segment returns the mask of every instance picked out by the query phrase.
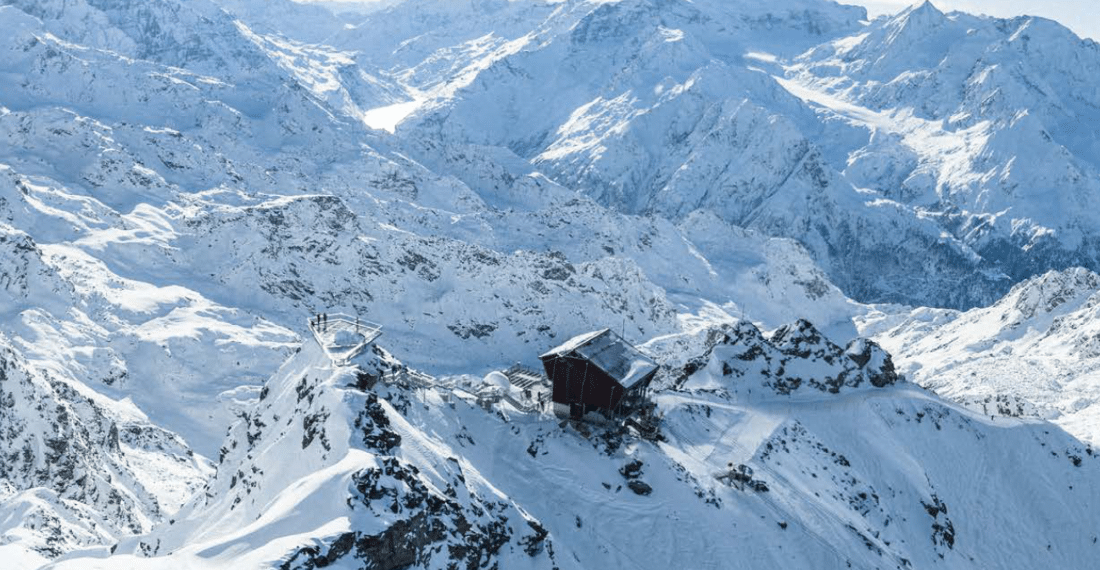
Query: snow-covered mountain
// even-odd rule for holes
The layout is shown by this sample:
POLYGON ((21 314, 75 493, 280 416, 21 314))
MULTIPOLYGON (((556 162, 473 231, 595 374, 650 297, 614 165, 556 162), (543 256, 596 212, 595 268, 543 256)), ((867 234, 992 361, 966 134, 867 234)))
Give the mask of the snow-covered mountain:
POLYGON ((1089 444, 1100 441, 1098 396, 1098 359, 1100 355, 1100 320, 1096 317, 1100 306, 1100 275, 1081 268, 1058 272, 1052 272, 1021 283, 993 306, 964 312, 923 308, 910 311, 883 310, 869 314, 861 321, 863 332, 874 335, 899 358, 900 369, 927 388, 989 414, 1048 418, 1089 444))
POLYGON ((694 567, 973 567, 977 560, 1006 568, 1028 568, 1040 563, 1069 568, 1086 567, 1094 555, 1091 535, 1067 529, 1092 527, 1099 488, 1090 483, 1100 465, 1084 445, 1046 424, 1007 418, 995 420, 944 402, 894 376, 889 358, 867 340, 842 350, 804 321, 767 337, 749 323, 708 331, 709 348, 676 376, 675 387, 656 396, 664 418, 654 439, 610 426, 557 423, 502 402, 482 410, 469 392, 443 387, 405 389, 378 378, 403 366, 379 348, 348 366, 334 366, 315 345, 307 345, 267 384, 262 402, 229 433, 212 483, 174 521, 147 536, 122 542, 108 559, 93 553, 57 564, 56 568, 261 567, 503 567, 518 568, 661 567, 676 563, 694 567), (730 463, 750 466, 743 490, 714 479, 730 463))
POLYGON ((847 158, 846 172, 853 183, 913 209, 925 218, 937 220, 946 233, 959 240, 985 270, 1003 275, 1004 288, 1037 273, 1079 265, 1097 269, 1096 216, 1098 202, 1096 133, 1086 127, 1096 118, 1096 89, 1088 79, 1100 63, 1100 45, 1080 39, 1059 24, 1038 18, 990 19, 960 13, 944 14, 927 2, 891 18, 880 19, 859 34, 812 49, 787 70, 796 92, 819 108, 832 127, 828 137, 847 158))
POLYGON ((625 0, 620 2, 498 3, 470 10, 460 3, 407 2, 369 17, 363 26, 396 32, 370 35, 368 44, 352 29, 332 40, 338 45, 372 54, 387 53, 388 76, 409 89, 409 102, 386 107, 389 126, 408 114, 398 132, 421 160, 483 152, 486 145, 520 158, 560 183, 617 210, 680 218, 699 208, 714 212, 730 223, 801 240, 844 292, 862 301, 890 301, 965 308, 992 303, 1018 281, 1039 272, 1076 265, 1095 268, 1095 137, 1085 128, 1098 101, 1081 70, 1093 67, 1097 48, 1052 22, 1034 19, 1011 21, 942 13, 929 3, 863 26, 863 11, 822 2, 758 4, 625 0), (1066 206, 1081 214, 1061 219, 1066 206))
POLYGON ((152 423, 145 414, 128 401, 116 401, 87 386, 92 379, 112 384, 125 381, 125 372, 109 352, 93 346, 75 346, 84 331, 95 327, 84 313, 67 305, 74 302, 74 293, 43 257, 43 251, 24 233, 8 230, 2 238, 5 332, 0 334, 0 480, 3 518, 0 543, 5 558, 34 564, 83 546, 113 541, 122 535, 149 531, 163 516, 173 513, 200 487, 210 471, 210 463, 195 454, 179 436, 152 423), (71 321, 73 330, 58 332, 54 314, 71 321))
POLYGON ((869 23, 863 10, 820 0, 784 0, 774 3, 664 0, 408 0, 368 13, 340 15, 283 0, 0 1, 0 129, 0 397, 0 558, 20 568, 267 567, 666 567, 673 562, 701 567, 1088 567, 1095 538, 1069 529, 1094 527, 1098 494, 1091 448, 1036 416, 1054 417, 1076 437, 1092 442, 1089 375, 1066 372, 1094 357, 1089 299, 1100 284, 1088 269, 1024 278, 1074 264, 1095 268, 1093 133, 1063 128, 1065 116, 1089 118, 1096 95, 1085 74, 1096 50, 1049 21, 997 21, 921 7, 869 23), (523 363, 575 334, 611 326, 662 363, 654 399, 663 418, 659 434, 578 424, 501 402, 478 407, 484 373, 523 363), (332 363, 314 343, 305 322, 320 312, 350 312, 384 324, 379 347, 347 365, 332 363), (990 373, 980 387, 955 372, 991 361, 1028 369, 1008 388, 990 373), (858 304, 872 299, 965 308, 993 301, 1019 282, 1003 302, 972 312, 858 304), (735 487, 717 478, 731 462, 755 470, 735 487), (1059 385, 1029 387, 1035 369, 1058 372, 1059 385), (987 397, 1031 407, 994 410, 974 402, 987 397), (964 404, 949 403, 898 376, 898 371, 964 404), (1007 347, 1043 358, 1005 358, 1007 347), (977 337, 998 350, 961 346, 977 337))

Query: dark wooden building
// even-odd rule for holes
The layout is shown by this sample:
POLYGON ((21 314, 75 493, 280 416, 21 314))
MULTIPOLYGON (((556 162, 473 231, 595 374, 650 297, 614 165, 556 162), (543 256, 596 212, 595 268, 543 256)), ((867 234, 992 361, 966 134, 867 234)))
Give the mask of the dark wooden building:
POLYGON ((552 400, 555 412, 560 416, 579 418, 588 412, 594 411, 613 416, 632 412, 645 401, 646 391, 657 371, 658 365, 621 337, 608 328, 578 336, 539 357, 552 384, 552 400))

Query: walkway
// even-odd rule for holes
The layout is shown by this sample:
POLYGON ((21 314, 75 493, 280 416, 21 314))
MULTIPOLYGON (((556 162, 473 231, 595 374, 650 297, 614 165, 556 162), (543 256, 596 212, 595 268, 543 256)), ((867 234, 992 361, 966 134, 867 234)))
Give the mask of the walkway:
POLYGON ((329 314, 318 322, 317 317, 309 319, 309 328, 318 344, 335 364, 345 364, 351 359, 359 355, 382 334, 382 326, 376 323, 363 320, 358 317, 340 313, 329 314))

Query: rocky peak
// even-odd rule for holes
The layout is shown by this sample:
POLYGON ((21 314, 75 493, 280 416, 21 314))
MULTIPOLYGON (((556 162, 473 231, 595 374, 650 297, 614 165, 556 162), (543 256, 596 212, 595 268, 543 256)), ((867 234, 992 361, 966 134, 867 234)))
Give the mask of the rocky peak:
POLYGON ((887 26, 900 30, 904 29, 909 33, 917 33, 921 31, 926 31, 942 24, 946 21, 946 15, 929 0, 924 1, 913 5, 899 13, 891 19, 887 26))
POLYGON ((819 358, 831 363, 844 352, 839 346, 833 343, 818 330, 812 323, 804 319, 800 319, 794 323, 781 327, 773 333, 769 341, 778 349, 785 354, 801 358, 819 358))
POLYGON ((1100 274, 1084 268, 1073 268, 1062 271, 1051 271, 1026 281, 1014 287, 1002 302, 1012 312, 1003 314, 1002 319, 1010 319, 1015 323, 1027 321, 1042 315, 1051 313, 1067 303, 1077 300, 1084 300, 1096 293, 1100 286, 1100 274))
POLYGON ((870 383, 874 386, 880 388, 897 382, 900 378, 896 371, 891 355, 873 340, 862 338, 857 338, 850 342, 845 350, 845 354, 860 367, 870 383))
POLYGON ((764 336, 752 323, 743 322, 711 331, 707 336, 709 349, 703 356, 690 360, 682 371, 678 385, 689 387, 716 389, 733 393, 744 393, 758 382, 781 395, 809 392, 804 388, 812 388, 820 392, 838 393, 843 389, 859 388, 866 383, 878 389, 895 383, 899 380, 890 355, 870 339, 855 339, 844 350, 828 339, 807 320, 799 320, 776 331, 770 338, 764 336))

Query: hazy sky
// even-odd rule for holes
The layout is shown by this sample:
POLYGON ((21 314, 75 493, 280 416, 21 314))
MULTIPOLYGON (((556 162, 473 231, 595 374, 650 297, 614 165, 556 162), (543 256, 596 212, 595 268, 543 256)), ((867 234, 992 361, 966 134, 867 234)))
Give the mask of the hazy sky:
MULTIPOLYGON (((944 11, 959 10, 974 13, 1003 17, 1023 15, 1032 15, 1041 16, 1056 20, 1074 30, 1078 35, 1100 40, 1100 0, 933 0, 933 4, 944 11)), ((872 16, 899 11, 912 4, 914 0, 839 0, 843 3, 861 4, 867 6, 872 16)))

